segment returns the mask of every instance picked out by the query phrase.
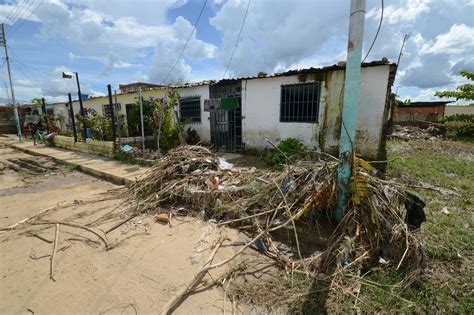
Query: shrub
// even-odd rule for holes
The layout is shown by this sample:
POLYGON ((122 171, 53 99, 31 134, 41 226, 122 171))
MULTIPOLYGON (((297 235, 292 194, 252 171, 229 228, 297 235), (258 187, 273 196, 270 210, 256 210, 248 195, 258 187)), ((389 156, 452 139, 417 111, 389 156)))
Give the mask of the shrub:
POLYGON ((286 162, 287 158, 292 161, 296 159, 306 157, 309 152, 308 147, 302 143, 299 139, 293 138, 287 138, 278 145, 276 150, 272 150, 267 152, 265 156, 265 161, 273 168, 277 170, 281 170, 286 162))
POLYGON ((189 127, 186 132, 186 143, 190 145, 195 145, 199 143, 200 143, 200 138, 196 130, 189 127))
POLYGON ((448 116, 443 118, 442 122, 446 129, 446 133, 448 137, 463 138, 474 138, 474 115, 470 114, 455 114, 457 115, 448 116))

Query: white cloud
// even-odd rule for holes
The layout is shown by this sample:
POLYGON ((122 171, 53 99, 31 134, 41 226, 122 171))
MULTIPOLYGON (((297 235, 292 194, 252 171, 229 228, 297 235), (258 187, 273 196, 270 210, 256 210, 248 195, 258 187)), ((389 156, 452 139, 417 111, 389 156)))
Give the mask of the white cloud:
POLYGON ((435 41, 433 45, 427 49, 427 53, 439 53, 462 54, 474 50, 474 27, 470 27, 464 24, 454 24, 447 33, 444 33, 437 36, 435 41))
MULTIPOLYGON (((287 67, 313 55, 320 50, 324 49, 329 40, 336 39, 343 42, 347 35, 347 17, 349 8, 341 1, 319 1, 301 0, 296 3, 292 1, 277 1, 262 0, 252 2, 248 14, 239 45, 236 50, 230 69, 235 75, 243 75, 254 74, 261 70, 271 73, 278 67, 287 67)), ((222 6, 210 22, 215 28, 223 33, 223 41, 217 55, 222 65, 226 65, 229 59, 237 37, 248 1, 230 0, 222 6)))
MULTIPOLYGON (((402 23, 411 22, 415 21, 420 14, 429 12, 430 8, 429 4, 434 0, 409 0, 404 3, 395 3, 387 6, 384 10, 384 19, 386 23, 391 24, 395 24, 402 23)), ((367 17, 370 18, 379 18, 381 9, 373 9, 368 12, 367 17)))
POLYGON ((192 67, 185 61, 190 59, 197 62, 214 57, 217 49, 214 45, 207 43, 196 38, 196 31, 192 35, 188 45, 184 53, 184 59, 179 60, 171 73, 170 72, 185 44, 187 39, 191 33, 193 27, 188 21, 179 16, 174 23, 169 27, 173 35, 173 39, 168 41, 158 41, 155 47, 155 51, 153 59, 153 63, 150 69, 149 75, 149 79, 154 82, 163 83, 174 82, 178 80, 185 80, 189 78, 191 73, 192 67), (166 78, 167 82, 163 82, 166 78))

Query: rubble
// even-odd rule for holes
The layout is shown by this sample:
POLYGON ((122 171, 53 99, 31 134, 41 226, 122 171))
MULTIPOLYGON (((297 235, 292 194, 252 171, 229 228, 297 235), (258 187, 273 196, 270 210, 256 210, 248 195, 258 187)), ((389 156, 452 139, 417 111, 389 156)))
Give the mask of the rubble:
POLYGON ((227 225, 244 231, 249 237, 262 243, 258 250, 263 251, 265 255, 274 259, 284 270, 306 274, 327 273, 333 276, 332 288, 336 290, 343 270, 356 273, 376 265, 382 260, 395 267, 410 271, 417 271, 422 264, 423 251, 414 231, 407 228, 405 220, 408 216, 405 203, 409 195, 400 188, 373 176, 369 163, 355 158, 355 175, 353 179, 353 197, 346 209, 346 213, 342 221, 337 223, 330 220, 336 205, 338 193, 337 176, 337 161, 332 160, 321 165, 288 166, 284 172, 265 172, 247 168, 241 169, 227 166, 221 170, 222 161, 208 149, 198 146, 185 146, 172 150, 157 162, 149 172, 132 186, 128 194, 129 211, 136 213, 151 212, 182 214, 183 209, 177 213, 176 208, 184 206, 184 214, 216 220, 218 226, 227 225), (325 237, 327 248, 317 251, 305 248, 299 243, 299 234, 306 232, 316 233, 320 226, 331 231, 330 235, 319 235, 325 237), (294 240, 290 251, 283 251, 274 236, 278 229, 287 230, 294 240))
POLYGON ((439 128, 432 125, 425 129, 419 127, 413 126, 408 126, 394 125, 392 132, 389 136, 390 139, 398 139, 406 141, 413 140, 437 140, 441 138, 441 131, 439 128))

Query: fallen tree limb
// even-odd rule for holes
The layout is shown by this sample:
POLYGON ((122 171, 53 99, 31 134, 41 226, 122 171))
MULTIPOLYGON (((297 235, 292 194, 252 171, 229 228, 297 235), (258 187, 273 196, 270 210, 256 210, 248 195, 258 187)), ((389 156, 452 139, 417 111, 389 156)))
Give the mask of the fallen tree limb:
POLYGON ((37 234, 32 234, 31 236, 39 239, 49 244, 53 243, 53 241, 51 241, 37 234))
POLYGON ((267 229, 262 231, 250 241, 247 243, 238 251, 230 257, 220 262, 211 265, 211 263, 218 251, 224 240, 220 240, 211 254, 209 258, 203 266, 189 282, 180 290, 177 293, 174 297, 165 304, 160 312, 161 315, 167 315, 172 313, 186 298, 196 287, 202 280, 207 273, 211 270, 222 266, 228 263, 233 260, 260 238, 266 233, 277 230, 287 225, 293 221, 294 217, 293 215, 291 218, 283 223, 272 228, 267 229))
POLYGON ((194 288, 199 284, 210 269, 209 265, 212 261, 217 253, 218 250, 222 244, 224 240, 220 239, 216 245, 214 249, 208 259, 203 266, 189 282, 180 290, 175 294, 175 296, 164 305, 160 313, 160 314, 165 315, 171 314, 185 299, 194 288))
POLYGON ((50 261, 50 279, 54 281, 56 281, 54 278, 54 271, 55 255, 57 250, 59 235, 59 230, 60 226, 59 223, 56 223, 55 237, 53 246, 53 250, 50 261))
POLYGON ((97 236, 104 244, 107 250, 109 249, 109 243, 106 237, 105 232, 103 236, 98 232, 90 228, 80 224, 70 222, 54 221, 38 221, 36 222, 32 222, 29 224, 36 225, 44 225, 59 224, 72 227, 83 229, 97 236))
POLYGON ((113 231, 118 228, 132 219, 138 215, 136 214, 131 215, 129 218, 128 218, 125 220, 121 222, 120 222, 112 227, 106 231, 105 230, 105 234, 107 234, 113 231))
POLYGON ((8 231, 16 229, 16 228, 41 215, 44 214, 49 211, 59 207, 58 205, 53 205, 55 206, 49 207, 40 211, 34 215, 23 219, 24 220, 19 221, 16 223, 4 228, 0 228, 0 231, 8 231))

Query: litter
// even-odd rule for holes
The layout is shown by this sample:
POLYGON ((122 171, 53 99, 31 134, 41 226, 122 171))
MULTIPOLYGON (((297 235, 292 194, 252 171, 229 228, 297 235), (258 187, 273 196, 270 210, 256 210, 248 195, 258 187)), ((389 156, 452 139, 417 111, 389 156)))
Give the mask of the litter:
POLYGON ((394 139, 398 139, 407 141, 412 140, 437 140, 441 137, 441 133, 440 129, 434 126, 431 126, 425 129, 420 128, 415 126, 406 126, 394 125, 392 132, 389 136, 389 138, 394 139))
POLYGON ((264 171, 245 168, 232 168, 232 172, 220 168, 221 162, 218 157, 206 148, 199 146, 183 146, 170 151, 153 166, 148 173, 132 185, 128 193, 129 212, 138 213, 153 212, 159 209, 163 213, 179 207, 186 207, 186 211, 182 213, 215 221, 219 224, 226 224, 243 231, 253 238, 257 235, 259 241, 252 245, 265 250, 265 254, 274 259, 284 270, 297 270, 306 274, 331 271, 334 277, 342 275, 336 271, 344 267, 355 273, 378 262, 381 249, 385 251, 383 257, 384 261, 392 261, 408 270, 418 270, 422 263, 422 246, 412 231, 407 228, 406 221, 416 229, 425 220, 424 203, 417 197, 372 175, 364 166, 366 162, 357 158, 355 168, 365 180, 364 194, 354 192, 358 199, 349 203, 343 221, 332 224, 332 234, 327 237, 327 247, 323 252, 301 249, 298 240, 298 233, 311 226, 322 224, 328 225, 327 218, 331 218, 337 202, 338 189, 337 180, 337 162, 334 158, 324 164, 288 166, 285 172, 264 171), (271 232, 279 229, 290 230, 296 241, 289 250, 282 251, 271 232))
POLYGON ((227 162, 225 158, 224 157, 220 157, 218 158, 219 162, 219 169, 224 170, 231 170, 233 168, 233 164, 227 162))
POLYGON ((135 149, 135 148, 127 144, 123 146, 122 145, 121 150, 125 153, 129 153, 134 151, 135 149))

